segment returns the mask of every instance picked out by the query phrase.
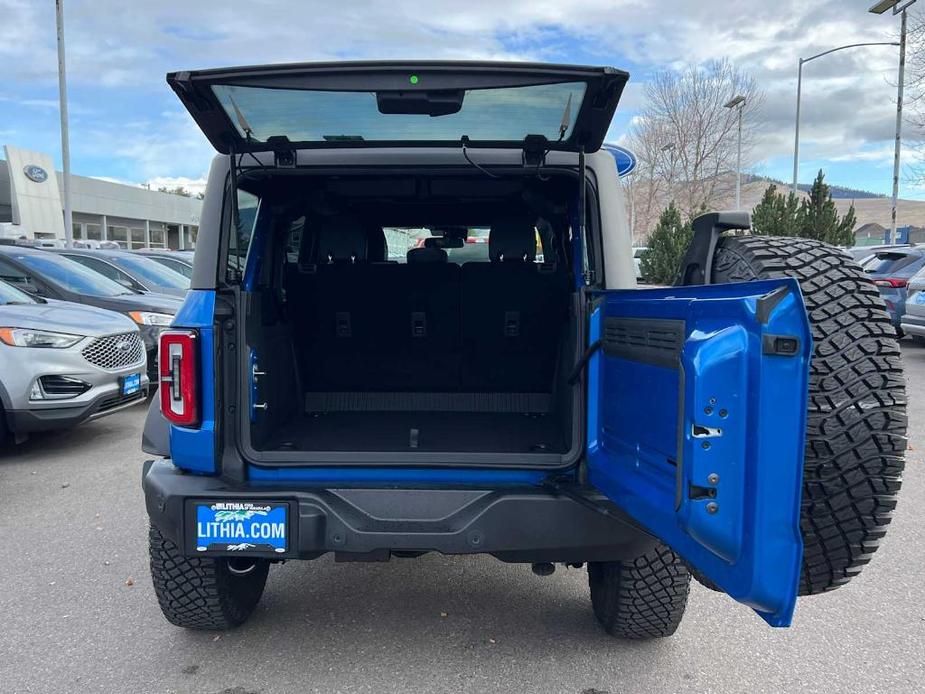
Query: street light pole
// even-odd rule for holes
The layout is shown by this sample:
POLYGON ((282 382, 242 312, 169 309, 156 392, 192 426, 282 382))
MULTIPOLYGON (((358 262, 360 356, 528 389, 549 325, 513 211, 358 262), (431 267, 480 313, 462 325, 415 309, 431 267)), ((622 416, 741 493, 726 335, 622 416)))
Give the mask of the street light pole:
POLYGON ((907 26, 907 10, 908 5, 901 10, 900 52, 898 74, 897 106, 894 151, 894 162, 892 188, 891 226, 889 244, 897 244, 897 212, 899 189, 901 150, 901 140, 902 118, 904 91, 904 80, 907 26))
POLYGON ((736 176, 736 210, 741 210, 741 166, 742 144, 742 124, 743 112, 746 102, 746 97, 742 95, 737 95, 723 106, 724 108, 737 109, 738 113, 737 115, 738 119, 737 128, 738 132, 737 151, 736 176))
POLYGON ((73 246, 73 226, 70 182, 70 162, 66 76, 63 4, 64 0, 56 0, 57 49, 58 57, 59 105, 60 109, 62 152, 64 207, 65 244, 68 249, 73 246))
POLYGON ((802 80, 802 70, 804 64, 832 53, 851 48, 873 46, 902 46, 897 42, 865 42, 860 43, 845 45, 825 51, 807 58, 799 58, 796 113, 793 173, 792 191, 796 196, 798 189, 799 147, 802 80))
POLYGON ((894 151, 894 162, 892 186, 892 197, 891 228, 889 238, 889 244, 896 244, 897 206, 898 202, 901 149, 901 133, 904 90, 904 82, 907 24, 907 9, 918 0, 907 0, 903 2, 899 0, 881 0, 869 9, 870 13, 881 15, 890 9, 893 16, 900 14, 901 20, 900 41, 898 45, 900 49, 897 92, 897 106, 894 151))
POLYGON ((802 71, 805 60, 801 57, 799 58, 796 108, 795 123, 795 138, 794 151, 792 192, 796 197, 798 190, 799 143, 800 131, 801 100, 802 84, 802 71))

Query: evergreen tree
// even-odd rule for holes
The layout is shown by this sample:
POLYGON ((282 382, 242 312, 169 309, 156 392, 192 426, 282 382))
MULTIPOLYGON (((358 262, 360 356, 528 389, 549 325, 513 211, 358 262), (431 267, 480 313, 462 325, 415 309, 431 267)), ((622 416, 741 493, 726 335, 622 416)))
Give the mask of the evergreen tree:
POLYGON ((777 192, 777 187, 773 184, 768 187, 759 203, 754 209, 752 215, 752 233, 758 235, 781 236, 798 236, 800 229, 800 204, 797 196, 790 192, 786 195, 777 192))
POLYGON ((679 274, 683 258, 690 244, 693 233, 690 221, 684 222, 677 206, 672 201, 661 214, 656 227, 649 239, 647 251, 639 258, 643 276, 650 282, 661 284, 672 284, 679 274))
POLYGON ((843 218, 839 216, 828 185, 824 181, 824 173, 820 169, 812 186, 808 199, 803 200, 800 209, 800 235, 805 238, 814 239, 835 245, 848 246, 855 244, 853 231, 856 221, 853 204, 843 218))
POLYGON ((777 192, 776 186, 770 185, 752 214, 752 233, 757 235, 794 236, 819 240, 833 245, 844 246, 855 245, 854 230, 856 218, 853 204, 843 218, 839 216, 828 185, 824 181, 824 173, 820 170, 814 182, 808 198, 801 202, 792 191, 785 194, 777 192))

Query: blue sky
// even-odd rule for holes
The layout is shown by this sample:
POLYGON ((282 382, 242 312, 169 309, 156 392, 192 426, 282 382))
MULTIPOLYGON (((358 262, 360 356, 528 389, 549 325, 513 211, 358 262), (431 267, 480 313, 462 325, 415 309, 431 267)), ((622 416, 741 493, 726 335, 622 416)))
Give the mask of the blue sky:
MULTIPOLYGON (((617 142, 644 101, 644 85, 654 72, 725 57, 754 75, 766 95, 750 171, 786 180, 791 178, 797 58, 847 43, 894 40, 898 21, 866 13, 871 0, 750 2, 662 0, 526 0, 450 2, 282 2, 267 0, 160 0, 156 3, 129 3, 113 0, 66 0, 72 166, 74 173, 137 182, 194 184, 203 178, 213 152, 163 80, 167 71, 244 64, 364 58, 514 59, 613 65, 630 71, 632 78, 609 136, 617 142)), ((801 181, 809 181, 820 167, 826 170, 828 181, 887 194, 890 189, 897 49, 886 47, 846 50, 805 67, 801 181)), ((59 154, 54 3, 31 0, 0 0, 0 142, 59 154)), ((902 197, 925 199, 925 190, 905 185, 902 197)))

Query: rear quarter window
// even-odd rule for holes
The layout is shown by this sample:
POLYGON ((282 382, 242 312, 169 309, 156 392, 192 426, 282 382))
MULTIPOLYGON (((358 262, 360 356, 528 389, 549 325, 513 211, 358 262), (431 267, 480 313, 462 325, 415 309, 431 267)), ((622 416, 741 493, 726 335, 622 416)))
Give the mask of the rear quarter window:
POLYGON ((911 275, 925 264, 925 255, 891 252, 878 252, 863 262, 863 269, 871 274, 895 274, 899 273, 911 275))
POLYGON ((237 282, 244 273, 246 259, 260 210, 260 198, 252 193, 239 189, 237 193, 238 218, 236 226, 232 221, 232 227, 234 231, 230 236, 228 245, 227 276, 230 281, 237 282))

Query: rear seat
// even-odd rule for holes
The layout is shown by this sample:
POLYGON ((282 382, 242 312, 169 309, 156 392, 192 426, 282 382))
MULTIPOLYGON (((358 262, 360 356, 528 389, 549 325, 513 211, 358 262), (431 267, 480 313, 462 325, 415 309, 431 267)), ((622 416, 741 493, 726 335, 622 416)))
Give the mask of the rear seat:
POLYGON ((565 273, 553 263, 539 264, 535 263, 536 233, 533 219, 528 214, 512 214, 493 222, 489 239, 490 263, 467 263, 462 266, 462 389, 477 391, 536 392, 549 391, 553 378, 561 329, 567 317, 567 281, 565 273))
POLYGON ((306 263, 287 291, 294 303, 293 319, 304 326, 299 332, 299 341, 307 348, 303 371, 309 391, 449 391, 459 388, 460 301, 459 296, 460 276, 458 265, 446 263, 446 254, 427 254, 438 262, 428 262, 421 255, 406 265, 388 262, 381 228, 366 228, 353 216, 344 215, 319 220, 312 249, 314 263, 306 263))
POLYGON ((566 315, 565 276, 535 262, 535 230, 527 216, 506 218, 493 224, 489 243, 491 263, 449 264, 444 250, 430 246, 409 251, 407 264, 389 263, 379 238, 382 230, 364 228, 357 218, 345 215, 319 220, 312 245, 313 263, 305 263, 288 290, 302 348, 305 381, 309 391, 548 392, 552 381, 560 329, 566 315))
POLYGON ((345 215, 318 220, 312 242, 312 261, 300 270, 297 295, 304 303, 295 305, 293 318, 297 323, 306 322, 305 344, 308 358, 304 364, 304 372, 311 389, 362 388, 373 374, 366 356, 367 346, 376 342, 376 325, 371 322, 376 314, 365 298, 370 280, 370 266, 368 262, 368 234, 357 218, 345 215))

